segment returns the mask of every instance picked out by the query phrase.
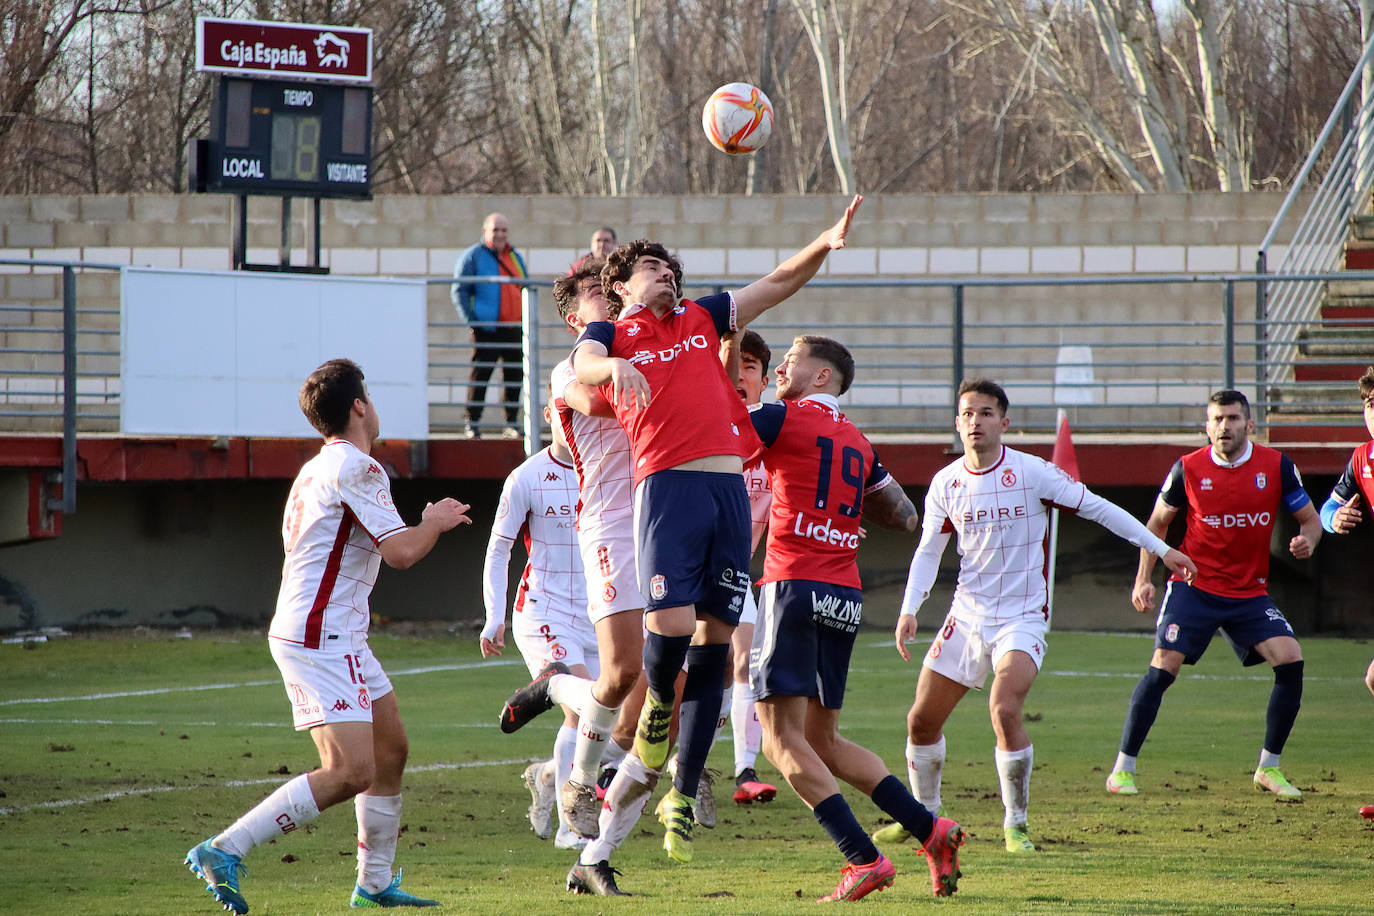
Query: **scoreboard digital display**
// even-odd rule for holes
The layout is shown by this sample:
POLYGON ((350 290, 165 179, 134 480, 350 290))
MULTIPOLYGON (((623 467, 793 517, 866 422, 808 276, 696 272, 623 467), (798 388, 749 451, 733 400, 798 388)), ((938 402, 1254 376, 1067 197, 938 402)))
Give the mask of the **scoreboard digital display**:
POLYGON ((372 88, 361 86, 226 77, 221 77, 213 103, 209 143, 195 183, 207 191, 323 197, 370 197, 372 88))

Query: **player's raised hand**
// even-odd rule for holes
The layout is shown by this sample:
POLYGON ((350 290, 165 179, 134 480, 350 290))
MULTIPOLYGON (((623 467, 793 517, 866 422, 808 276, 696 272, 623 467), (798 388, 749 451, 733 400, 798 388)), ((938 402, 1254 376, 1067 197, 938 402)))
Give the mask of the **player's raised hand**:
POLYGON ((1191 584, 1196 576, 1198 571, 1196 566, 1190 558, 1177 550, 1171 548, 1163 557, 1162 561, 1170 571, 1184 579, 1187 583, 1191 584))
POLYGON ((1337 533, 1349 533, 1362 519, 1362 514, 1357 506, 1361 495, 1357 493, 1347 500, 1333 515, 1332 526, 1337 533))
POLYGON ((480 638, 480 647, 483 658, 500 656, 505 646, 504 635, 506 624, 502 623, 497 625, 495 632, 491 638, 484 635, 480 638))
POLYGON ((1156 590, 1152 581, 1137 581, 1133 589, 1131 598, 1133 606, 1141 613, 1145 613, 1154 610, 1156 590))
POLYGON ((650 401, 650 389, 646 378, 633 364, 622 358, 617 358, 611 361, 611 379, 612 395, 618 405, 623 403, 632 408, 646 408, 650 401))
POLYGON ((914 640, 917 629, 917 620, 915 615, 905 614, 900 614, 895 629, 895 643, 897 651, 904 661, 910 661, 911 657, 906 644, 914 640))
POLYGON ((862 195, 856 194, 839 221, 830 230, 828 245, 833 250, 845 247, 847 235, 855 213, 863 200, 862 195))
POLYGON ((471 505, 461 503, 450 497, 442 498, 438 503, 427 503, 422 513, 422 522, 431 522, 439 526, 441 531, 448 531, 461 524, 471 524, 471 520, 466 514, 471 505))

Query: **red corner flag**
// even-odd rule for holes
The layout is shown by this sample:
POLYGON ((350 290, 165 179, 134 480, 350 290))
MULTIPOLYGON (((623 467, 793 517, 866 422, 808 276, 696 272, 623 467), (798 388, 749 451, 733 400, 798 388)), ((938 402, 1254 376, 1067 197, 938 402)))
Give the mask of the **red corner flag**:
POLYGON ((1059 412, 1057 430, 1051 458, 1051 463, 1057 466, 1076 481, 1081 479, 1080 473, 1073 446, 1070 427, 1065 413, 1061 408, 1059 412))

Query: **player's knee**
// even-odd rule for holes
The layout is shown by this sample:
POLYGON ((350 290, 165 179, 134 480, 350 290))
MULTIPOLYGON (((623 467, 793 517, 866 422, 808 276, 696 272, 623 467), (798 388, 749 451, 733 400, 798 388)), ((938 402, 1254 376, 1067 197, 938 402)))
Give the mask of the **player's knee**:
POLYGON ((914 704, 907 716, 908 737, 911 742, 918 745, 926 745, 935 743, 939 739, 943 723, 938 722, 932 717, 923 713, 914 704))
POLYGON ((603 672, 602 680, 606 689, 607 697, 602 701, 605 706, 620 706, 633 690, 641 670, 642 661, 636 657, 617 664, 612 668, 603 672))
POLYGON ((376 775, 376 768, 374 762, 369 760, 365 762, 359 761, 347 763, 336 770, 336 775, 342 791, 347 796, 357 795, 366 792, 374 782, 376 775))
POLYGON ((998 700, 990 703, 990 712, 994 728, 1000 733, 1011 731, 1014 726, 1020 722, 1022 713, 1022 706, 1020 702, 1013 700, 998 700))

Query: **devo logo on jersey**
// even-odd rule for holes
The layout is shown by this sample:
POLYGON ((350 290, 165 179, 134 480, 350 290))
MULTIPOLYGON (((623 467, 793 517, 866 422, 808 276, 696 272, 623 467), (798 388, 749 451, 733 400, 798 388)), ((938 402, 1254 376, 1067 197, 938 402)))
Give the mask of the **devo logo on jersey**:
POLYGON ((1177 641, 1179 634, 1179 625, 1171 623, 1166 629, 1165 636, 1165 641, 1172 643, 1177 641))
POLYGON ((666 594, 666 581, 664 576, 660 574, 652 577, 650 581, 650 591, 651 597, 655 600, 660 600, 664 598, 666 594))
POLYGON ((1017 481, 1016 475, 1011 468, 1008 468, 1003 471, 1001 478, 1001 482, 1004 487, 1011 487, 1015 485, 1017 481))
POLYGON ((1267 526, 1272 522, 1272 514, 1267 512, 1259 513, 1227 513, 1220 515, 1213 514, 1201 517, 1203 522, 1214 528, 1249 528, 1267 526))
POLYGON ((641 350, 628 357, 628 361, 635 366, 655 362, 669 362, 681 355, 692 350, 706 350, 710 349, 706 336, 702 334, 694 334, 686 337, 681 341, 665 349, 653 350, 641 350))
POLYGON ((1267 482, 1266 476, 1264 472, 1258 472, 1255 476, 1255 484, 1256 488, 1262 490, 1266 488, 1267 482))
POLYGON ((376 497, 376 502, 382 507, 389 510, 394 511, 394 503, 390 494, 386 489, 378 490, 376 497))

